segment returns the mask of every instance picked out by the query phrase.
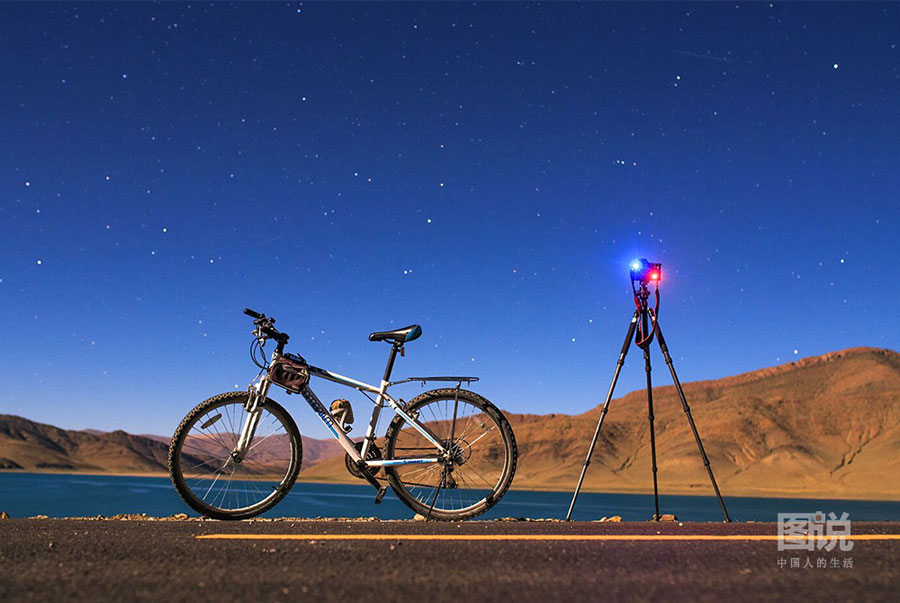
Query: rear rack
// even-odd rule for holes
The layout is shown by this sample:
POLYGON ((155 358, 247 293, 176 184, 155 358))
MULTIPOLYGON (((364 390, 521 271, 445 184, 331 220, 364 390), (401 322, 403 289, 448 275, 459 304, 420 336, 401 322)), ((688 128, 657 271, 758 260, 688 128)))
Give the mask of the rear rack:
POLYGON ((411 377, 401 380, 388 383, 388 386, 396 385, 411 382, 421 382, 423 386, 427 382, 454 382, 458 384, 466 383, 468 385, 480 379, 478 377, 466 376, 428 376, 426 377, 411 377))

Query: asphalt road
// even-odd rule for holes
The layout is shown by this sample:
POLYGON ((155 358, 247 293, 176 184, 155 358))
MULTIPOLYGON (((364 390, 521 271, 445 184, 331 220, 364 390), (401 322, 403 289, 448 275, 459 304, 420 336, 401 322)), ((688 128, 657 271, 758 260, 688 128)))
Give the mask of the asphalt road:
MULTIPOLYGON (((0 601, 120 600, 218 601, 360 600, 365 601, 518 601, 681 600, 728 601, 739 600, 898 601, 900 597, 900 540, 854 540, 852 551, 777 551, 775 524, 486 522, 450 523, 286 520, 273 522, 38 520, 0 520, 0 601), (746 536, 768 538, 760 540, 630 540, 631 536, 746 536), (455 537, 462 535, 480 539, 412 540, 419 536, 455 537), (214 535, 251 535, 257 539, 197 538, 214 535), (800 568, 790 568, 790 558, 799 558, 800 568), (825 559, 826 568, 815 568, 819 558, 825 559), (283 534, 300 538, 290 540, 274 538, 283 534), (343 538, 365 534, 366 540, 343 538)), ((853 523, 853 535, 900 534, 900 523, 853 523)))

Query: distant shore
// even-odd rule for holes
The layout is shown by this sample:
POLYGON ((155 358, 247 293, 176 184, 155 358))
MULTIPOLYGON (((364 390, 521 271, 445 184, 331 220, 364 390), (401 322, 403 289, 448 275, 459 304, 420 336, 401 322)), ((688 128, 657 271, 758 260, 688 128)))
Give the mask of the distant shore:
MULTIPOLYGON (((737 491, 722 491, 723 497, 804 499, 850 500, 867 501, 900 501, 896 496, 888 493, 880 493, 861 495, 852 495, 845 493, 836 493, 823 490, 809 490, 786 492, 782 490, 768 490, 760 488, 743 488, 737 491)), ((168 472, 121 472, 56 470, 0 469, 0 480, 4 474, 47 474, 128 477, 146 477, 169 478, 168 472)), ((699 496, 713 496, 712 488, 707 485, 692 488, 660 486, 660 495, 699 496)), ((569 492, 574 490, 576 480, 573 476, 573 482, 570 487, 560 484, 549 485, 519 484, 513 483, 511 490, 545 492, 569 492)), ((620 494, 652 494, 652 488, 627 488, 609 486, 599 487, 583 486, 582 492, 620 494)), ((297 483, 350 484, 364 483, 354 478, 340 478, 330 479, 317 476, 313 478, 304 477, 302 470, 297 483)))

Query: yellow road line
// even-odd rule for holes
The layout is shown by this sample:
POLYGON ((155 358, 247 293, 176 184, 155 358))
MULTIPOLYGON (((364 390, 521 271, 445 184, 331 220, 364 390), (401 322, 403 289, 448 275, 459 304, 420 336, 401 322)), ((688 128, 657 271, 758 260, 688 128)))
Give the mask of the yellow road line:
MULTIPOLYGON (((495 535, 477 534, 254 534, 206 534, 196 536, 197 539, 279 540, 363 540, 376 541, 380 540, 435 541, 773 541, 781 539, 778 535, 766 534, 742 535, 717 535, 665 534, 661 535, 631 534, 616 535, 610 534, 574 534, 552 535, 520 534, 499 534, 495 535)), ((863 534, 849 536, 850 541, 867 540, 900 540, 900 534, 863 534)))

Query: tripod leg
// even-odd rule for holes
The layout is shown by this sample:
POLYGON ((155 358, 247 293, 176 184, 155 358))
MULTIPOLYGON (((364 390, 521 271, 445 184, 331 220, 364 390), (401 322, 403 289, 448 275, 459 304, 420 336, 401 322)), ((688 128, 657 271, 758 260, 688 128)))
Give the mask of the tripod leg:
POLYGON ((668 366, 685 413, 688 419, 699 450, 710 479, 712 485, 722 510, 726 522, 732 521, 728 513, 716 482, 710 463, 703 446, 697 429, 695 424, 682 387, 675 371, 673 363, 664 338, 657 322, 656 325, 656 334, 660 348, 668 366))
POLYGON ((635 311, 634 315, 628 328, 626 336, 618 359, 613 377, 587 455, 583 465, 579 479, 565 520, 569 521, 573 512, 576 500, 584 480, 587 468, 589 464, 600 434, 601 428, 609 408, 610 401, 612 397, 621 369, 623 365, 633 337, 636 328, 639 312, 635 311))
POLYGON ((658 521, 660 516, 659 511, 657 474, 658 469, 656 459, 654 419, 652 391, 651 370, 651 366, 649 350, 649 344, 643 350, 645 362, 645 367, 647 384, 648 414, 650 433, 651 457, 653 481, 655 513, 653 520, 658 521))

